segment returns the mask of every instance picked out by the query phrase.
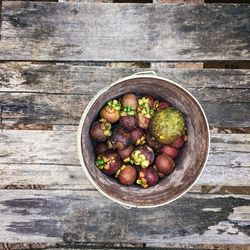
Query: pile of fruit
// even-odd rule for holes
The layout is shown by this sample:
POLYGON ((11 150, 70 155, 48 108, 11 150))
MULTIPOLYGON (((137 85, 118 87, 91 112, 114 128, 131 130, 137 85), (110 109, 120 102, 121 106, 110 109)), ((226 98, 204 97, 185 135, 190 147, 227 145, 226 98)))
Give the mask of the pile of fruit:
POLYGON ((138 96, 132 93, 129 93, 117 99, 108 101, 100 111, 98 118, 91 126, 90 130, 90 134, 95 143, 96 160, 95 163, 98 168, 106 174, 115 177, 122 185, 129 186, 136 183, 144 188, 150 187, 156 184, 159 179, 172 173, 175 168, 175 164, 174 159, 177 158, 179 149, 187 139, 184 115, 177 109, 171 106, 169 102, 158 100, 151 96, 138 96))

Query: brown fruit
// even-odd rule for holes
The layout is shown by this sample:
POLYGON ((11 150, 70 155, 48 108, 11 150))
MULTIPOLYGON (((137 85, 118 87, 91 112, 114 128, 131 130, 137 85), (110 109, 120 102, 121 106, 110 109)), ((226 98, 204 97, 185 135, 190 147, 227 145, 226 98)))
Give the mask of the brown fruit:
POLYGON ((99 143, 101 144, 97 144, 97 147, 96 145, 95 150, 96 154, 100 154, 106 151, 107 149, 108 151, 108 147, 106 143, 99 143))
POLYGON ((110 141, 113 147, 119 150, 123 150, 127 148, 127 147, 131 145, 132 141, 132 139, 130 133, 121 127, 117 127, 115 128, 114 129, 112 135, 110 139, 110 141))
POLYGON ((146 137, 145 133, 143 129, 138 127, 138 128, 133 129, 130 133, 132 138, 132 143, 136 145, 141 145, 145 144, 146 140, 145 141, 146 137))
POLYGON ((147 188, 155 185, 157 182, 159 178, 157 172, 152 168, 154 167, 149 167, 145 169, 141 168, 138 174, 139 178, 138 178, 136 183, 140 185, 144 188, 147 188))
POLYGON ((158 105, 157 109, 160 110, 167 108, 171 106, 169 102, 164 101, 160 101, 158 105))
POLYGON ((121 164, 121 160, 119 156, 115 151, 111 150, 107 150, 101 154, 97 156, 97 158, 95 162, 97 167, 105 173, 109 175, 111 175, 115 174, 118 169, 120 168, 121 164))
POLYGON ((173 172, 175 165, 175 164, 173 160, 170 156, 164 154, 160 154, 156 157, 155 164, 156 170, 163 174, 171 174, 173 172))
POLYGON ((130 131, 134 129, 138 126, 138 119, 136 115, 130 116, 132 115, 125 115, 127 116, 122 116, 120 117, 119 122, 120 126, 121 126, 128 131, 130 131))
POLYGON ((155 156, 153 149, 146 145, 143 145, 136 148, 131 155, 131 158, 134 164, 138 166, 141 166, 142 168, 146 168, 153 163, 155 156))
POLYGON ((161 150, 159 149, 164 145, 162 144, 155 139, 149 132, 147 132, 146 139, 147 145, 153 149, 157 151, 161 150))
POLYGON ((111 135, 112 134, 111 129, 111 124, 105 120, 104 119, 100 119, 99 121, 94 122, 91 126, 90 130, 90 134, 92 139, 98 142, 103 142, 107 140, 111 135))
POLYGON ((129 165, 124 165, 117 171, 116 176, 116 178, 118 178, 119 183, 123 184, 121 185, 129 186, 133 184, 136 180, 137 176, 137 172, 135 168, 133 166, 129 165))
POLYGON ((138 113, 138 126, 143 129, 147 129, 149 125, 150 119, 144 116, 144 114, 140 113, 138 113))
POLYGON ((108 106, 106 106, 102 108, 100 112, 100 116, 108 121, 108 122, 113 123, 117 122, 119 119, 120 115, 118 110, 114 109, 115 108, 108 106))
POLYGON ((124 161, 124 162, 128 162, 130 159, 130 157, 132 153, 134 150, 134 146, 132 145, 128 146, 126 149, 122 150, 117 150, 117 151, 120 156, 124 161))
POLYGON ((183 135, 181 136, 175 141, 170 145, 175 148, 179 148, 182 147, 182 146, 187 139, 187 136, 183 135))
POLYGON ((132 93, 127 93, 129 94, 125 94, 122 98, 121 102, 123 107, 130 107, 134 110, 138 109, 137 108, 137 96, 132 93))
POLYGON ((178 149, 175 148, 168 145, 163 146, 160 150, 160 152, 165 154, 169 156, 173 159, 175 159, 178 155, 178 149))

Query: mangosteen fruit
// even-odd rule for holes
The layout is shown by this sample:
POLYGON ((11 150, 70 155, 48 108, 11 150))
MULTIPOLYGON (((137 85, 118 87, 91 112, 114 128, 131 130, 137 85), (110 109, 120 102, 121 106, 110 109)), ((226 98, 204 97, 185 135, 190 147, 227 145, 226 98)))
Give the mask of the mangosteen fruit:
POLYGON ((132 144, 132 139, 130 133, 121 127, 115 127, 114 129, 111 137, 110 140, 111 143, 113 148, 120 150, 124 150, 125 149, 132 144))
POLYGON ((118 169, 120 168, 121 164, 121 160, 119 154, 112 150, 106 150, 106 151, 98 155, 96 160, 95 163, 97 167, 105 173, 109 175, 111 175, 115 174, 118 169))
POLYGON ((175 163, 171 157, 165 154, 159 154, 156 158, 155 163, 155 167, 157 171, 158 171, 162 174, 167 175, 172 173, 174 169, 175 165, 175 163))
POLYGON ((160 150, 160 152, 169 156, 173 159, 175 159, 178 155, 178 149, 175 148, 168 145, 163 146, 160 150))
POLYGON ((120 169, 118 169, 115 176, 122 185, 129 186, 135 183, 137 176, 137 172, 135 168, 133 166, 129 165, 122 165, 120 169))
POLYGON ((155 185, 157 182, 159 178, 156 169, 155 171, 153 167, 147 167, 149 168, 144 168, 140 169, 140 170, 138 174, 139 178, 137 179, 136 183, 142 186, 143 188, 147 188, 155 185))
POLYGON ((122 106, 125 107, 129 107, 133 110, 136 110, 137 108, 138 103, 137 102, 137 96, 132 93, 127 93, 129 94, 126 94, 122 97, 121 102, 122 106))
POLYGON ((171 146, 175 148, 179 148, 183 146, 181 145, 185 144, 183 143, 187 141, 187 136, 185 135, 181 135, 183 136, 180 136, 177 140, 172 143, 171 142, 171 146))
POLYGON ((90 130, 90 134, 92 139, 99 142, 103 142, 107 140, 112 134, 111 128, 111 124, 104 119, 100 119, 99 121, 94 122, 91 126, 90 130))
POLYGON ((136 115, 124 115, 126 116, 121 116, 119 120, 119 122, 120 126, 127 130, 128 131, 130 131, 134 129, 138 126, 138 119, 136 115))
POLYGON ((146 168, 153 163, 155 156, 153 149, 146 145, 143 145, 136 148, 131 155, 131 159, 134 165, 141 166, 142 168, 146 168))
POLYGON ((169 102, 165 101, 160 101, 155 104, 156 106, 154 107, 158 110, 159 110, 165 109, 171 106, 169 102))
POLYGON ((138 127, 136 128, 131 131, 130 132, 132 139, 132 143, 136 145, 141 145, 145 144, 146 140, 146 136, 144 130, 141 128, 138 127))
POLYGON ((106 105, 101 109, 100 114, 101 118, 103 118, 107 120, 108 122, 113 123, 114 123, 118 121, 120 117, 120 113, 121 105, 119 101, 117 100, 109 100, 106 105))
POLYGON ((100 143, 96 145, 95 150, 96 154, 100 154, 106 151, 107 149, 108 151, 108 147, 106 143, 100 143))
POLYGON ((126 148, 122 150, 117 150, 117 151, 119 155, 122 159, 124 162, 129 162, 131 159, 131 155, 134 150, 134 147, 135 146, 131 145, 126 148))
POLYGON ((164 145, 161 143, 157 140, 148 132, 147 131, 146 137, 146 141, 148 146, 157 151, 161 150, 159 149, 164 145))

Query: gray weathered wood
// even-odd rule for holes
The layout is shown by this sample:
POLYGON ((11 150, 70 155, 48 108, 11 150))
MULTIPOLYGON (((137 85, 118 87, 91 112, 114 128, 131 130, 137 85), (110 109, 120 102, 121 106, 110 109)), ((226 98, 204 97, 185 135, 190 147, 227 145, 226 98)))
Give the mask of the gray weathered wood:
MULTIPOLYGON (((0 63, 0 92, 18 92, 41 93, 74 94, 84 94, 93 95, 99 90, 105 87, 123 77, 131 75, 138 72, 148 70, 143 68, 123 68, 101 67, 76 65, 68 63, 63 64, 49 64, 19 63, 14 62, 10 63, 0 63)), ((149 68, 157 73, 157 75, 167 78, 176 82, 187 88, 194 89, 194 88, 203 89, 209 88, 228 89, 250 89, 250 70, 230 69, 198 69, 168 68, 158 67, 149 68)))
POLYGON ((0 209, 1 213, 0 242, 18 242, 61 243, 72 245, 87 242, 130 242, 145 243, 156 242, 178 247, 182 244, 207 244, 211 245, 217 243, 230 245, 235 244, 243 245, 250 244, 249 220, 250 216, 250 196, 235 196, 195 195, 187 194, 182 198, 166 206, 152 209, 134 209, 128 210, 108 200, 95 191, 73 191, 19 190, 12 191, 0 190, 0 209))
MULTIPOLYGON (((79 160, 76 151, 76 131, 32 131, 4 130, 0 132, 0 188, 20 188, 55 189, 92 189, 92 187, 84 175, 83 171, 79 165, 79 160)), ((218 193, 222 192, 241 193, 249 193, 250 173, 250 164, 249 160, 250 154, 250 135, 246 134, 213 134, 210 154, 206 168, 194 187, 191 191, 198 192, 211 192, 218 193), (229 187, 238 187, 233 189, 229 187)))
MULTIPOLYGON (((0 140, 1 144, 0 149, 1 163, 12 164, 18 163, 25 164, 48 164, 79 165, 76 147, 76 131, 36 131, 14 130, 2 130, 0 133, 0 140)), ((210 165, 237 167, 245 167, 249 166, 247 159, 243 155, 249 153, 250 149, 250 134, 213 134, 211 140, 211 151, 212 153, 210 165), (227 152, 230 152, 230 155, 226 156, 227 152)))
MULTIPOLYGON (((78 124, 80 118, 84 108, 92 97, 101 89, 122 77, 130 75, 143 69, 112 68, 100 67, 89 67, 69 65, 46 65, 23 63, 4 63, 0 65, 0 95, 3 123, 8 122, 29 124, 33 123, 50 124, 78 124)), ((250 127, 250 115, 248 111, 250 107, 249 101, 250 97, 249 91, 250 86, 249 77, 249 70, 232 70, 172 69, 156 69, 155 70, 157 74, 179 83, 193 93, 203 105, 209 121, 210 125, 217 126, 250 127)))
POLYGON ((79 160, 77 154, 76 135, 76 131, 69 131, 65 133, 65 131, 40 131, 10 130, 2 130, 0 133, 0 141, 1 145, 0 149, 1 163, 11 163, 30 164, 34 163, 39 164, 54 164, 75 165, 79 165, 79 160))
MULTIPOLYGON (((58 165, 20 164, 0 164, 0 189, 41 189, 60 190, 90 190, 94 189, 84 174, 82 168, 78 166, 58 165)), ((249 166, 243 166, 235 167, 216 165, 210 165, 211 160, 207 165, 203 173, 194 186, 189 192, 216 193, 223 193, 250 194, 250 189, 249 185, 250 181, 250 170, 249 166)), ((249 155, 239 155, 249 159, 249 155)))
MULTIPOLYGON (((77 125, 86 106, 94 95, 86 95, 82 94, 76 95, 54 94, 17 93, 0 93, 0 97, 2 109, 2 123, 13 121, 14 124, 56 124, 77 125)), ((200 102, 204 109, 208 119, 209 125, 213 126, 236 127, 250 127, 250 112, 249 114, 250 103, 246 101, 249 94, 249 91, 245 90, 241 91, 233 90, 225 92, 221 90, 209 91, 201 90, 200 92, 196 89, 194 94, 199 99, 203 97, 205 98, 200 102), (229 96, 229 100, 232 99, 232 102, 222 102, 225 101, 223 93, 225 93, 225 97, 229 96), (217 97, 214 92, 218 93, 217 97)))
POLYGON ((153 0, 153 3, 204 3, 204 0, 153 0))
POLYGON ((250 6, 245 4, 163 4, 111 4, 97 4, 65 3, 52 3, 12 2, 4 1, 2 13, 3 18, 0 47, 0 60, 77 60, 84 61, 88 60, 105 61, 129 61, 194 60, 249 60, 249 16, 250 6))

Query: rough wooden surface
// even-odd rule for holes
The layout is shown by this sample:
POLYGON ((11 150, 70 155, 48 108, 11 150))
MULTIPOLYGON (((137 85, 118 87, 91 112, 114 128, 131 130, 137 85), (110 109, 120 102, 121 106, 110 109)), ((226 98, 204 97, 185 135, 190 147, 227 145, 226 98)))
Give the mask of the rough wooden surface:
MULTIPOLYGON (((182 250, 192 248, 199 249, 250 250, 250 141, 249 134, 213 134, 210 155, 204 172, 193 188, 184 197, 165 207, 147 210, 127 210, 101 196, 85 178, 76 153, 76 126, 84 108, 93 95, 99 90, 120 78, 151 67, 158 75, 174 80, 190 90, 201 102, 212 126, 227 127, 237 132, 250 131, 250 93, 249 70, 202 69, 204 60, 210 68, 214 60, 250 60, 249 47, 249 5, 239 4, 113 4, 93 4, 110 0, 77 0, 73 3, 69 0, 61 0, 57 3, 51 0, 38 2, 0 2, 3 6, 0 45, 0 60, 29 60, 34 62, 0 62, 0 130, 0 159, 0 249, 129 249, 151 249, 165 248, 182 250), (182 69, 191 65, 192 69, 182 69), (17 131, 5 129, 22 129, 17 131)), ((172 0, 153 0, 154 3, 172 3, 172 0)), ((247 61, 236 61, 241 68, 247 61)), ((175 0, 175 2, 191 2, 188 0, 175 0)), ((229 61, 230 67, 236 67, 229 61)), ((197 3, 201 0, 191 0, 197 3)))
POLYGON ((0 60, 76 60, 85 61, 89 60, 104 61, 126 61, 197 60, 249 60, 249 16, 250 6, 246 4, 163 4, 97 4, 20 2, 4 1, 2 12, 3 19, 0 46, 0 60))
MULTIPOLYGON (((2 119, 3 123, 26 124, 71 124, 77 125, 84 109, 91 98, 101 89, 122 77, 130 75, 144 69, 115 68, 105 67, 88 67, 76 65, 63 65, 19 63, 2 63, 0 66, 0 92, 2 115, 2 119)), ((248 112, 250 108, 250 93, 249 70, 221 70, 181 69, 154 68, 157 74, 177 82, 188 89, 200 101, 204 108, 209 121, 210 125, 215 126, 250 127, 250 113, 248 112)))
MULTIPOLYGON (((93 189, 83 173, 83 171, 79 165, 79 160, 76 151, 76 131, 36 131, 23 131, 3 130, 0 134, 0 156, 1 160, 0 167, 0 188, 37 189, 93 189)), ((211 142, 211 150, 207 165, 203 173, 191 191, 195 192, 216 193, 237 193, 250 194, 250 189, 248 188, 250 181, 250 136, 247 134, 213 134, 211 142)))
POLYGON ((0 242, 15 242, 64 243, 75 244, 83 242, 103 242, 107 241, 118 242, 130 242, 147 243, 154 242, 163 243, 169 246, 194 243, 213 244, 219 243, 228 245, 233 244, 245 245, 250 244, 249 219, 250 197, 241 196, 194 195, 190 194, 164 207, 152 209, 134 209, 128 210, 102 197, 95 191, 70 191, 18 190, 0 190, 0 209, 1 213, 0 242))

